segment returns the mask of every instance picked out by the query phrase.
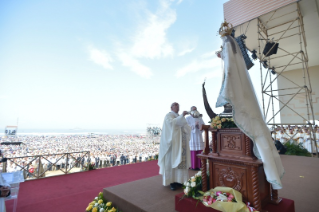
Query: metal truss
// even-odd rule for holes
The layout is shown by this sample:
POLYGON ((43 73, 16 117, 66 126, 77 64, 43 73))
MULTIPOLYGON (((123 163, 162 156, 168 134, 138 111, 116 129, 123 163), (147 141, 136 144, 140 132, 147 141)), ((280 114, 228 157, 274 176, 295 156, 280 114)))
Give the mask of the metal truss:
MULTIPOLYGON (((303 119, 305 123, 285 123, 285 125, 305 125, 310 129, 312 148, 315 147, 317 154, 318 152, 318 148, 316 144, 316 132, 314 132, 315 121, 312 97, 312 91, 308 63, 307 44, 303 21, 303 17, 300 11, 299 2, 295 2, 297 9, 273 18, 275 14, 278 14, 278 10, 273 11, 270 18, 266 21, 263 21, 259 18, 257 18, 258 42, 260 65, 261 84, 262 92, 262 104, 264 116, 266 120, 267 125, 283 125, 283 123, 276 123, 275 118, 280 115, 280 111, 287 107, 289 109, 295 114, 303 119), (295 42, 300 44, 299 48, 292 52, 279 47, 278 51, 284 52, 284 54, 279 56, 264 56, 262 53, 267 42, 271 40, 272 37, 275 44, 285 39, 291 38, 295 39, 295 42), (302 85, 283 75, 283 72, 290 66, 300 64, 302 65, 302 71, 300 71, 300 76, 304 79, 302 85), (297 96, 303 95, 306 100, 307 115, 305 116, 299 113, 288 105, 297 96), (293 84, 294 86, 277 89, 275 85, 276 81, 279 77, 284 78, 293 84), (271 64, 275 60, 279 60, 285 58, 289 58, 289 63, 275 67, 276 75, 272 75, 271 71, 273 70, 271 64), (283 22, 271 27, 267 28, 268 23, 274 20, 278 21, 282 17, 293 14, 295 17, 288 21, 283 22), (270 34, 269 30, 279 27, 284 28, 283 30, 270 34), (263 61, 267 61, 269 68, 265 71, 262 70, 263 61), (299 32, 284 36, 287 32, 294 29, 298 29, 299 32), (288 96, 288 101, 282 101, 279 96, 288 96), (281 103, 279 109, 275 109, 274 102, 281 103), (284 94, 280 94, 280 92, 285 92, 284 94)), ((275 45, 273 46, 266 55, 270 52, 275 45)))
POLYGON ((146 132, 146 138, 147 142, 150 142, 154 144, 157 143, 159 143, 161 135, 161 128, 159 124, 148 124, 146 132), (159 130, 158 132, 154 132, 154 128, 160 129, 159 130))

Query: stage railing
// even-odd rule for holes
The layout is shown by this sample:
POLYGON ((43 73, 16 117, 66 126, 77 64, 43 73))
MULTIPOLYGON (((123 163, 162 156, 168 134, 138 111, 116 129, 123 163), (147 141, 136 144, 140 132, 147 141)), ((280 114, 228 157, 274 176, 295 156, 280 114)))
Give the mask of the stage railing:
POLYGON ((90 155, 90 151, 83 151, 79 152, 62 153, 42 155, 28 156, 16 157, 11 158, 7 158, 7 162, 2 162, 2 172, 8 172, 23 171, 24 179, 29 180, 42 178, 61 175, 85 171, 89 171, 89 164, 93 164, 95 169, 102 168, 110 167, 143 162, 151 160, 157 160, 158 155, 146 157, 139 156, 135 156, 132 161, 127 159, 123 160, 119 159, 112 160, 108 159, 100 159, 97 163, 92 157, 89 161, 88 159, 90 155))
POLYGON ((42 155, 26 156, 10 158, 7 158, 7 161, 2 163, 2 172, 6 172, 23 171, 23 173, 25 180, 37 179, 42 178, 60 175, 67 174, 89 170, 89 162, 85 158, 90 156, 90 151, 80 151, 82 152, 77 152, 63 153, 42 155))

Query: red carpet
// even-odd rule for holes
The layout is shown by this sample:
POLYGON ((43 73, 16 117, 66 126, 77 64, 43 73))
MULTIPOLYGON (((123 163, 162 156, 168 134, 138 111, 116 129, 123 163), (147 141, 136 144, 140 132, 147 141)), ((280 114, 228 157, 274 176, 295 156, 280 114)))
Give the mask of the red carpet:
MULTIPOLYGON (((158 161, 150 161, 141 163, 109 168, 105 168, 91 171, 74 174, 60 176, 28 181, 20 184, 20 189, 18 203, 17 212, 54 212, 59 211, 80 212, 84 212, 87 206, 99 192, 102 192, 103 188, 117 185, 133 181, 158 175, 159 173, 159 167, 156 165, 158 161)), ((12 207, 13 201, 11 200, 6 202, 7 212, 12 211, 12 207)))

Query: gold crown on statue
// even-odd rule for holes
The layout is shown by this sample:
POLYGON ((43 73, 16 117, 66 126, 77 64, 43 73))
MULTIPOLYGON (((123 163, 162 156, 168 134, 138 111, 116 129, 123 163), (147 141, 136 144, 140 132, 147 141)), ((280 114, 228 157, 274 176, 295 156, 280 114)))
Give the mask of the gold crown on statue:
POLYGON ((231 35, 231 34, 233 30, 233 26, 232 24, 227 22, 225 18, 225 21, 222 23, 220 28, 219 29, 219 33, 221 36, 222 37, 227 35, 231 35))

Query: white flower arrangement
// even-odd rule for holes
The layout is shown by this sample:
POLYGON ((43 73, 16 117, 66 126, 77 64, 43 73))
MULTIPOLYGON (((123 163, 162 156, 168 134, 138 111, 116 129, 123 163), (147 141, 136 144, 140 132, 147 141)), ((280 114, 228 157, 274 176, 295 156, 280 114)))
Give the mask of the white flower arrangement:
POLYGON ((201 176, 202 172, 200 171, 194 175, 197 176, 195 177, 201 176))
POLYGON ((195 187, 196 186, 196 182, 192 182, 191 185, 191 187, 195 187))
POLYGON ((197 192, 201 190, 202 177, 201 176, 201 171, 197 172, 194 177, 193 175, 189 180, 184 182, 183 189, 184 187, 184 192, 185 196, 189 197, 193 197, 194 199, 199 193, 197 192))
POLYGON ((189 191, 189 187, 186 187, 184 190, 184 194, 187 195, 188 195, 189 191))

